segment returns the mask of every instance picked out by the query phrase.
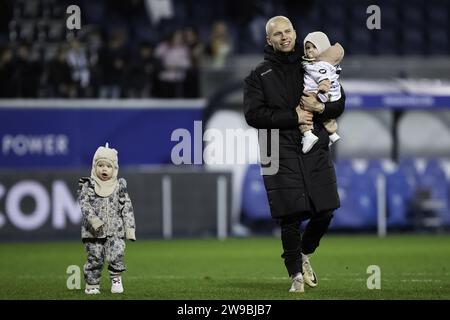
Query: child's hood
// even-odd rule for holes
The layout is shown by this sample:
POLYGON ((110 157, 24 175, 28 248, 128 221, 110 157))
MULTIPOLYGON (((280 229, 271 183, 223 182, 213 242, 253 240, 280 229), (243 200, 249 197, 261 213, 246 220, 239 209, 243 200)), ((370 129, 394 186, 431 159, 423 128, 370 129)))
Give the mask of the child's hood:
POLYGON ((317 57, 316 61, 324 61, 329 63, 334 66, 339 64, 342 60, 344 56, 344 48, 337 42, 329 48, 323 52, 317 57))
POLYGON ((118 183, 117 177, 119 168, 118 161, 118 153, 116 149, 110 148, 108 144, 104 147, 99 147, 94 155, 92 164, 91 177, 95 183, 95 191, 99 196, 106 197, 113 193, 118 183), (113 171, 112 178, 106 181, 103 181, 97 177, 96 172, 96 166, 99 161, 106 161, 112 165, 113 171))

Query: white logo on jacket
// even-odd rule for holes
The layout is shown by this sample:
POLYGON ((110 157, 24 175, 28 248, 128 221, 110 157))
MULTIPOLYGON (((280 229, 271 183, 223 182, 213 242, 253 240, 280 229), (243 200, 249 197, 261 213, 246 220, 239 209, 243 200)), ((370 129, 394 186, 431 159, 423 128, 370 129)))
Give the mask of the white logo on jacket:
POLYGON ((263 76, 267 74, 272 71, 272 69, 268 69, 268 70, 262 73, 261 72, 261 76, 263 76))

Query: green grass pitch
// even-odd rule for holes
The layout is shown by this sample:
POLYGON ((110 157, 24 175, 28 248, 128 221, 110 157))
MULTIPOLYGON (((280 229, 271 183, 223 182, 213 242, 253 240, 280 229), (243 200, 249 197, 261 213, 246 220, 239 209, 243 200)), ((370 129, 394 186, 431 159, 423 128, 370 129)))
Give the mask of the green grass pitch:
POLYGON ((281 242, 277 237, 218 240, 212 239, 145 240, 127 243, 126 262, 128 270, 123 275, 125 294, 112 296, 106 266, 103 273, 101 284, 101 294, 96 296, 86 296, 83 291, 85 282, 81 276, 81 290, 69 290, 66 286, 67 278, 66 269, 70 265, 84 266, 85 253, 82 242, 35 243, 0 243, 0 299, 118 299, 187 300, 194 299, 211 300, 228 299, 235 300, 340 299, 450 299, 450 236, 417 235, 413 236, 389 236, 383 239, 372 236, 359 236, 327 235, 323 239, 319 248, 311 258, 311 262, 318 276, 319 284, 317 288, 305 287, 305 294, 287 293, 290 285, 281 256, 281 242), (381 271, 381 289, 368 290, 367 285, 369 265, 378 265, 381 271))

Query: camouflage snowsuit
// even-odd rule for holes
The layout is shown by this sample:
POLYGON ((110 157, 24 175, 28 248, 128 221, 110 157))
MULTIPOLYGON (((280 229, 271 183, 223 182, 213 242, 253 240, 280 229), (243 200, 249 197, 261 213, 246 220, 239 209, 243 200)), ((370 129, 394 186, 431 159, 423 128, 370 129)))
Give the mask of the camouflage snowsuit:
POLYGON ((81 235, 87 254, 87 261, 84 266, 84 274, 86 283, 93 285, 99 284, 105 258, 109 263, 108 269, 112 273, 116 274, 126 270, 124 262, 125 238, 135 240, 135 223, 132 204, 126 188, 126 181, 122 178, 118 179, 118 185, 112 194, 107 197, 101 197, 96 194, 94 190, 94 181, 90 178, 81 178, 79 182, 79 201, 82 214, 82 226, 81 235))

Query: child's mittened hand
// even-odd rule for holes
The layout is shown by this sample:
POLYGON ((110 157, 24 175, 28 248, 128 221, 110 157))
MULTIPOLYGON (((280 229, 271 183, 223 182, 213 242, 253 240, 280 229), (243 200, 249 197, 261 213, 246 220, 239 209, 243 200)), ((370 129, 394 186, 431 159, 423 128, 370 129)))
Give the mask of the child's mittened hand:
POLYGON ((320 82, 318 86, 318 91, 321 93, 325 93, 329 92, 330 88, 331 88, 331 84, 330 80, 326 79, 320 82))
POLYGON ((100 232, 101 228, 104 224, 104 223, 100 218, 96 217, 95 217, 90 220, 90 223, 94 230, 98 232, 99 230, 100 232))
POLYGON ((103 231, 103 225, 102 225, 96 229, 95 228, 95 232, 98 234, 96 235, 100 235, 103 231))
POLYGON ((135 230, 136 229, 131 228, 127 228, 126 231, 126 238, 127 240, 136 241, 135 230))

